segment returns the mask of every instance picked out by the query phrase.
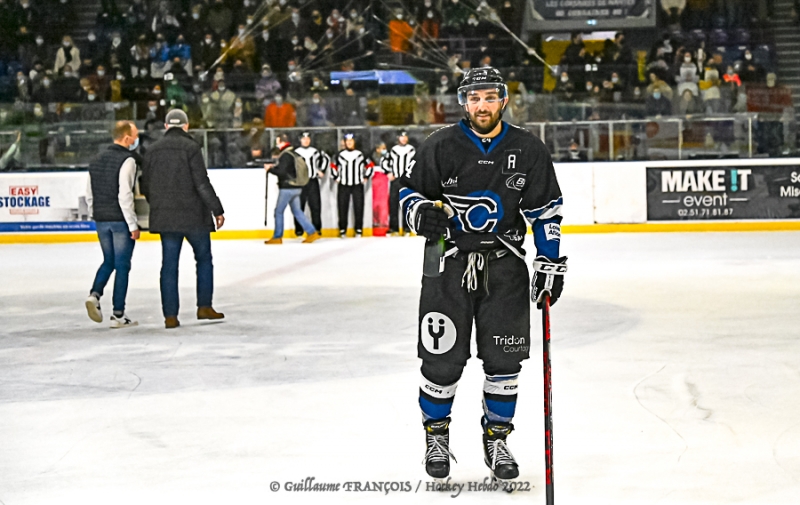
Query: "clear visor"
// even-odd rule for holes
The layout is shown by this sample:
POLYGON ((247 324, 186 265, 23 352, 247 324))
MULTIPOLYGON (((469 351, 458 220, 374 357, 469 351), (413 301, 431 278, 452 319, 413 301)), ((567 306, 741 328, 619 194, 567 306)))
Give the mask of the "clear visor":
POLYGON ((498 103, 508 97, 508 92, 506 84, 488 83, 480 83, 464 86, 458 88, 458 99, 459 105, 464 106, 471 104, 479 104, 482 100, 488 103, 498 103))

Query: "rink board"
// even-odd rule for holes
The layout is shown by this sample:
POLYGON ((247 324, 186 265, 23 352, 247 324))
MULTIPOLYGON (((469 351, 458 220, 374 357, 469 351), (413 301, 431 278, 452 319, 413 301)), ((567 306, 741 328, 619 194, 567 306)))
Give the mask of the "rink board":
MULTIPOLYGON (((564 233, 704 231, 798 230, 800 223, 794 216, 794 208, 800 209, 800 158, 696 161, 625 162, 556 164, 557 176, 564 195, 564 233), (712 172, 749 173, 751 182, 750 209, 757 209, 748 215, 724 215, 722 210, 708 210, 702 215, 684 215, 665 222, 663 215, 653 220, 653 208, 666 200, 654 187, 653 173, 668 172, 664 179, 665 187, 684 191, 674 198, 680 202, 713 203, 742 195, 732 193, 729 175, 723 191, 708 191, 722 187, 711 186, 716 176, 712 172), (786 183, 754 184, 760 171, 780 171, 786 183), (765 195, 765 186, 775 187, 778 195, 765 195)), ((89 219, 85 201, 87 172, 17 173, 0 174, 0 243, 49 242, 74 242, 95 240, 93 223, 89 219)), ((208 175, 224 206, 226 221, 224 230, 214 235, 218 239, 263 239, 271 237, 275 221, 274 215, 278 192, 277 180, 258 169, 211 169, 208 175)), ((335 182, 327 175, 320 181, 323 235, 334 236, 338 230, 335 182)), ((365 185, 364 235, 372 235, 372 182, 365 185)), ((288 208, 285 213, 285 237, 293 237, 293 219, 288 208)), ((352 207, 348 219, 348 229, 352 235, 354 219, 352 207)))

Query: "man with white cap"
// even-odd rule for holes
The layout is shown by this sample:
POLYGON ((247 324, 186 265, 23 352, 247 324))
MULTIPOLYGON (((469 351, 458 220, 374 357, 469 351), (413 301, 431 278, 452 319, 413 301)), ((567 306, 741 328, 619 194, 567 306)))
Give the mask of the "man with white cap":
POLYGON ((166 329, 179 327, 178 265, 181 248, 185 238, 192 246, 197 264, 197 319, 221 319, 225 316, 212 308, 213 285, 213 268, 211 251, 210 232, 222 227, 225 221, 223 207, 209 180, 201 147, 188 133, 188 116, 181 109, 171 109, 166 116, 165 125, 167 130, 163 138, 149 147, 144 159, 141 189, 150 204, 150 232, 161 235, 162 251, 162 265, 160 282, 163 312, 166 329))

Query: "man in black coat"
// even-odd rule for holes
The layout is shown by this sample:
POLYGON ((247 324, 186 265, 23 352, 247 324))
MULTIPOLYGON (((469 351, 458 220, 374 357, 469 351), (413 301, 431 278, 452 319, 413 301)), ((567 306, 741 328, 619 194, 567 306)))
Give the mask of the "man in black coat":
POLYGON ((210 238, 210 233, 224 225, 224 209, 209 180, 200 145, 188 133, 188 117, 181 109, 172 109, 166 116, 166 132, 163 138, 149 147, 144 159, 141 189, 150 206, 150 231, 161 235, 162 251, 162 265, 160 282, 163 313, 167 329, 179 326, 178 265, 183 239, 187 240, 193 248, 197 266, 197 319, 221 319, 225 316, 212 308, 213 285, 213 269, 210 238))

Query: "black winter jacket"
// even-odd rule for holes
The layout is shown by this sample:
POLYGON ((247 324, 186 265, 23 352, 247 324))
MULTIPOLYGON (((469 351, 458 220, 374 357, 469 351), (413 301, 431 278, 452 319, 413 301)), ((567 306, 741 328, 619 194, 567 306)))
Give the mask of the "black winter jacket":
POLYGON ((212 215, 217 216, 224 214, 222 205, 209 180, 200 145, 187 133, 179 128, 171 128, 165 133, 164 138, 150 146, 144 158, 141 186, 141 190, 150 205, 150 231, 154 233, 170 232, 215 231, 215 226, 212 215))

